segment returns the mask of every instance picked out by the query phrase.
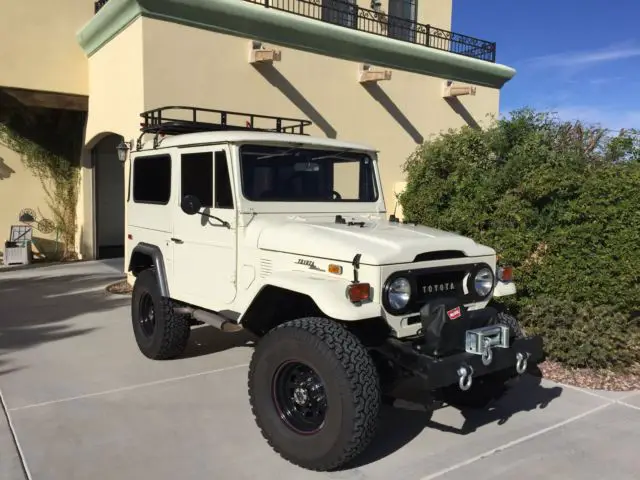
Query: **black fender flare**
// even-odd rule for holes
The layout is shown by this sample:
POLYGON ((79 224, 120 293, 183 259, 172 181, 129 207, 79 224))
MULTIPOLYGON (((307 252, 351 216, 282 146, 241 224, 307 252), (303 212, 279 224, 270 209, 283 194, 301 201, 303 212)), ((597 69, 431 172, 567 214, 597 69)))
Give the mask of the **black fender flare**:
POLYGON ((162 252, 158 246, 142 242, 134 247, 131 253, 128 266, 128 272, 134 272, 134 277, 136 274, 134 270, 136 266, 133 261, 137 253, 150 257, 152 261, 152 265, 155 269, 158 283, 161 295, 166 298, 170 298, 165 267, 164 258, 162 252))

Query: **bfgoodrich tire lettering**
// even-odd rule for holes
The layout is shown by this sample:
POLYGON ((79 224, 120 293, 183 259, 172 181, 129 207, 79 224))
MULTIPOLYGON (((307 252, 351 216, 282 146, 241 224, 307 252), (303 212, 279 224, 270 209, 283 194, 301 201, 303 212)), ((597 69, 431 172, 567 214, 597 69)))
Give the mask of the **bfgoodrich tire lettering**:
POLYGON ((277 327, 260 340, 254 352, 250 365, 248 383, 250 402, 258 427, 272 448, 288 461, 304 468, 320 471, 332 470, 352 460, 368 446, 375 433, 381 401, 378 375, 371 356, 355 336, 336 323, 324 318, 304 318, 285 323, 277 327), (311 429, 303 433, 290 426, 283 418, 277 404, 273 380, 282 369, 282 365, 290 365, 292 361, 305 365, 314 371, 320 379, 326 399, 327 407, 323 425, 317 430, 311 429))
POLYGON ((190 323, 187 317, 174 313, 171 300, 161 296, 157 278, 153 269, 143 271, 137 276, 132 293, 132 324, 136 342, 141 352, 148 358, 159 360, 174 358, 182 353, 186 347, 190 333, 190 323), (151 307, 152 313, 148 314, 151 307))

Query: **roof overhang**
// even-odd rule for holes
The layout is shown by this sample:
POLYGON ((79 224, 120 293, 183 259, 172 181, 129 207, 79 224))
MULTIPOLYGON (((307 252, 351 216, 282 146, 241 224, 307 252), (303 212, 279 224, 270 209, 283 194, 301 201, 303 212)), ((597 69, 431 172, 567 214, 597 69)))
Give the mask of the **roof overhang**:
POLYGON ((241 0, 111 0, 77 33, 77 40, 88 56, 92 55, 139 17, 145 17, 175 23, 197 28, 271 43, 277 45, 357 62, 495 88, 500 88, 516 74, 515 70, 510 67, 390 38, 342 27, 241 0))
POLYGON ((88 96, 47 91, 42 91, 10 87, 0 87, 0 107, 3 102, 2 96, 7 95, 25 107, 36 107, 77 111, 88 112, 88 96))

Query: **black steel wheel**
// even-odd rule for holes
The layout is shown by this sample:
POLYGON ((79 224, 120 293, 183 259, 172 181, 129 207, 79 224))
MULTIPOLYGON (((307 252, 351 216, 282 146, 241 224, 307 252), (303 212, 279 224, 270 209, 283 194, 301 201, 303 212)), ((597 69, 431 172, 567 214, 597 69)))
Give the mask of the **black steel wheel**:
POLYGON ((187 316, 176 314, 173 309, 173 305, 170 299, 162 297, 154 270, 150 269, 141 272, 136 278, 133 289, 131 311, 133 329, 136 342, 140 350, 146 357, 157 360, 174 358, 181 354, 186 347, 190 334, 190 322, 187 316))
POLYGON ((317 372, 303 362, 291 360, 282 363, 273 376, 272 385, 272 399, 280 416, 287 426, 297 433, 305 435, 317 433, 324 424, 327 411, 327 401, 324 383, 317 372))
POLYGON ((141 296, 139 303, 138 321, 139 321, 142 332, 146 337, 152 337, 155 330, 156 323, 155 318, 155 311, 152 298, 150 294, 145 292, 141 296))
POLYGON ((372 358, 358 338, 337 323, 324 318, 302 318, 285 323, 273 329, 259 340, 253 354, 249 370, 248 387, 251 407, 257 424, 262 434, 274 450, 291 463, 310 470, 327 471, 343 466, 356 457, 368 446, 376 431, 381 400, 379 377, 372 358))

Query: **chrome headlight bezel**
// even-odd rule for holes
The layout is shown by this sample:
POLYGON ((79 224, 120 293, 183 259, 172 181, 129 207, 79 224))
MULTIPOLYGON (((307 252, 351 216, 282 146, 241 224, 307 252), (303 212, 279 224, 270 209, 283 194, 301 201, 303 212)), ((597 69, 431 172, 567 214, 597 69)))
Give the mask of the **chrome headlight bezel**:
POLYGON ((479 299, 485 299, 491 295, 495 287, 495 275, 492 269, 486 264, 480 265, 472 271, 469 277, 469 293, 479 299))
POLYGON ((412 279, 410 275, 397 275, 389 278, 385 284, 383 289, 383 293, 382 297, 384 308, 392 314, 399 314, 405 312, 411 305, 414 291, 412 279), (404 301, 400 297, 404 294, 406 298, 404 301), (394 299, 391 298, 395 295, 394 299))

